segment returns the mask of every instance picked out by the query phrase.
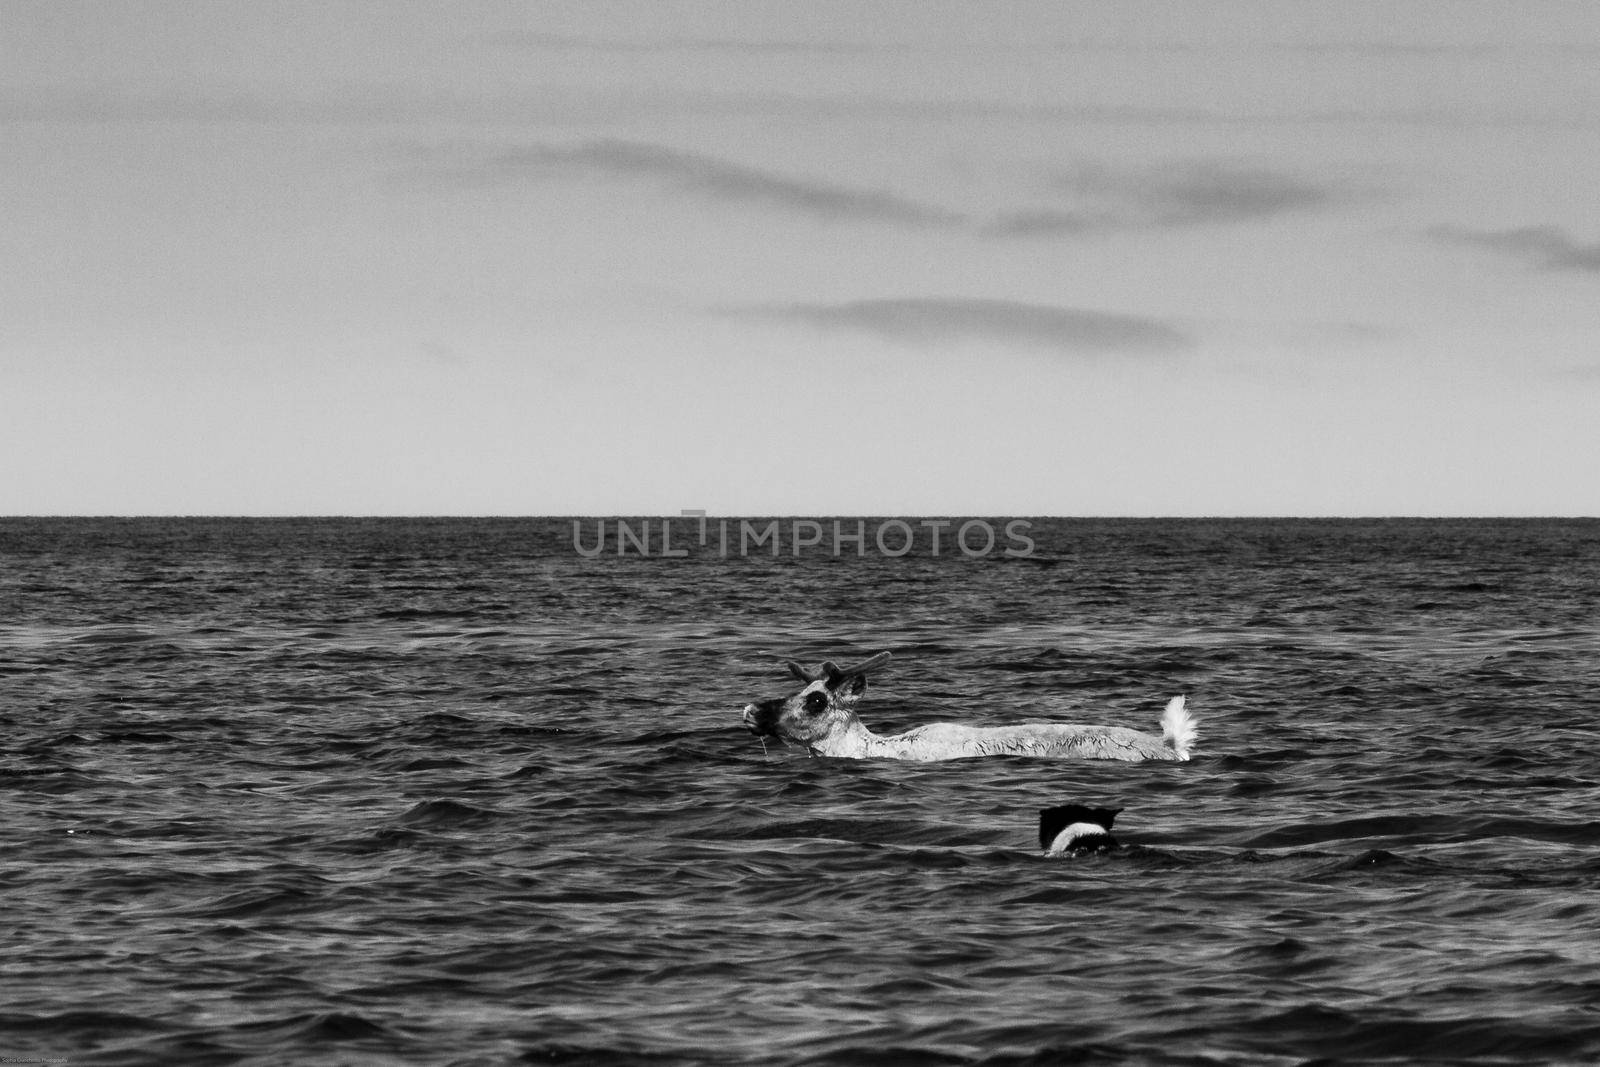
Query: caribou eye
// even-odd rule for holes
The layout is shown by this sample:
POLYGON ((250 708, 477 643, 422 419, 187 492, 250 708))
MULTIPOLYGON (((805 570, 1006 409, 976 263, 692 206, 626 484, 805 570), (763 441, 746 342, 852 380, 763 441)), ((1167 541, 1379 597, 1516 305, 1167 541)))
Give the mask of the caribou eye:
POLYGON ((803 704, 804 710, 809 714, 815 715, 825 710, 828 704, 827 696, 819 690, 807 695, 803 704))

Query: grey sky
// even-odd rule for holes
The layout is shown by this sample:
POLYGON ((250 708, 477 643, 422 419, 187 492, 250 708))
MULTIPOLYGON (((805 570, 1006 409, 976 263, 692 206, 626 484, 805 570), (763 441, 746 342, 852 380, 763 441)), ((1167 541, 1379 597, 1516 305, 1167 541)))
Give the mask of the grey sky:
POLYGON ((1589 3, 886 3, 61 3, 11 0, 0 11, 0 194, 8 205, 0 270, 0 450, 0 512, 240 513, 923 512, 1114 514, 1592 514, 1600 512, 1600 228, 1591 180, 1600 169, 1600 22, 1589 3), (852 404, 820 396, 845 380, 852 404))

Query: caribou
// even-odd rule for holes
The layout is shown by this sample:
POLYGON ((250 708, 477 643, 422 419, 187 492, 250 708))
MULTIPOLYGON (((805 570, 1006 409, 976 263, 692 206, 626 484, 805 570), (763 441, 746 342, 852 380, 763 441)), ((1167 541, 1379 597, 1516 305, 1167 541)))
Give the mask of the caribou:
POLYGON ((790 696, 749 703, 743 709, 743 724, 754 734, 803 745, 813 756, 937 761, 1000 755, 1069 759, 1188 761, 1197 742, 1197 720, 1188 710, 1185 696, 1171 698, 1160 718, 1160 736, 1121 726, 1042 722, 1031 722, 1002 726, 974 726, 942 721, 890 735, 873 734, 856 714, 855 707, 868 688, 868 673, 888 661, 892 655, 885 650, 848 669, 826 660, 814 670, 793 661, 784 661, 787 669, 804 687, 790 696))

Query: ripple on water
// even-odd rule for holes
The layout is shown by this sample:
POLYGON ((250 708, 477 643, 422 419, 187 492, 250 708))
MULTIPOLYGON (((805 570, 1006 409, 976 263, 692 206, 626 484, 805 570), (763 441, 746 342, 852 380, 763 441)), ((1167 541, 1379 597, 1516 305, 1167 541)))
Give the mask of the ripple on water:
POLYGON ((1038 1063, 1043 1062, 1583 1062, 1597 1058, 1597 781, 1587 762, 1599 663, 1600 528, 1594 524, 1041 522, 1035 531, 1054 566, 991 566, 965 559, 585 561, 562 547, 563 526, 522 521, 0 522, 1 569, 0 696, 0 878, 9 922, 0 1041, 11 1056, 138 1062, 1038 1063), (1168 694, 1186 692, 1203 725, 1196 761, 1156 767, 1001 759, 934 765, 816 760, 744 733, 737 708, 787 686, 782 659, 843 659, 892 648, 861 713, 873 726, 899 730, 938 716, 995 723, 1018 716, 1147 725, 1168 694), (1035 842, 1038 808, 1068 801, 1120 807, 1117 853, 1045 858, 1035 842))

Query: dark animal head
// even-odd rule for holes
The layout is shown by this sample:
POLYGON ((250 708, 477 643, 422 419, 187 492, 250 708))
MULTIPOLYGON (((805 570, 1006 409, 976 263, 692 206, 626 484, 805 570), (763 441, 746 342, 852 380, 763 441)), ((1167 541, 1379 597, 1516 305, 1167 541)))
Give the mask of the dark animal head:
POLYGON ((1039 837, 1041 849, 1050 850, 1065 830, 1075 830, 1055 851, 1083 851, 1119 847, 1109 832, 1116 816, 1123 808, 1095 808, 1074 804, 1069 804, 1040 810, 1039 837))

